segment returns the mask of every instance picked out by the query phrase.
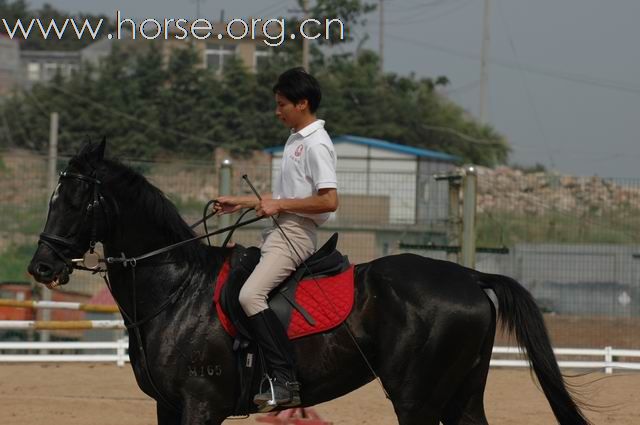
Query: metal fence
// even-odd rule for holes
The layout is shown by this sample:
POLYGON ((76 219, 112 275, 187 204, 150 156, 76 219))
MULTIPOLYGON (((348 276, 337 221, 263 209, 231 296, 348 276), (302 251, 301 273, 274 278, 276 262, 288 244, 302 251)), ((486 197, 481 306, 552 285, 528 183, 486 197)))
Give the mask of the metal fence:
MULTIPOLYGON (((513 277, 529 289, 544 312, 554 344, 561 347, 591 347, 612 346, 620 348, 640 348, 640 180, 561 176, 551 173, 525 174, 505 168, 494 170, 480 170, 478 177, 477 223, 477 255, 476 268, 485 272, 504 274, 513 277)), ((407 250, 442 259, 447 258, 447 253, 432 247, 411 247, 407 250)), ((505 343, 505 337, 499 336, 498 343, 505 343)))
MULTIPOLYGON (((481 170, 478 175, 477 214, 477 268, 482 271, 505 274, 516 278, 532 292, 543 309, 555 346, 640 348, 640 181, 559 176, 551 173, 523 174, 509 169, 481 170)), ((446 180, 397 171, 366 175, 359 171, 342 170, 339 174, 341 203, 338 212, 321 228, 320 243, 337 230, 340 234, 339 249, 357 263, 400 252, 414 252, 437 258, 455 259, 460 236, 451 230, 460 228, 452 213, 449 186, 446 180)), ((46 157, 26 152, 2 152, 0 156, 0 281, 29 280, 25 270, 45 220, 48 197, 46 157)), ((218 194, 218 171, 213 161, 129 162, 131 166, 144 174, 175 202, 188 223, 200 218, 204 204, 218 194)), ((278 172, 270 167, 257 166, 250 169, 235 169, 232 179, 234 194, 251 194, 239 176, 247 172, 260 192, 269 192, 278 172)), ((75 273, 66 289, 91 296, 103 287, 100 279, 85 273, 75 273)), ((257 244, 262 224, 235 232, 234 241, 247 245, 257 244)), ((63 167, 67 161, 61 159, 58 166, 63 167)), ((506 343, 501 335, 497 343, 506 343)))

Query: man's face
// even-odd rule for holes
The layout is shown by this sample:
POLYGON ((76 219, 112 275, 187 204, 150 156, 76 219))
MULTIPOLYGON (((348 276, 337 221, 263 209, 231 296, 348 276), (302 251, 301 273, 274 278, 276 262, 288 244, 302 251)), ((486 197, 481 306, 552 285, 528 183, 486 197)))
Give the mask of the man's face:
POLYGON ((275 113, 278 119, 282 121, 288 128, 295 128, 302 119, 307 101, 304 100, 298 104, 295 104, 285 97, 278 93, 275 94, 276 105, 275 113))

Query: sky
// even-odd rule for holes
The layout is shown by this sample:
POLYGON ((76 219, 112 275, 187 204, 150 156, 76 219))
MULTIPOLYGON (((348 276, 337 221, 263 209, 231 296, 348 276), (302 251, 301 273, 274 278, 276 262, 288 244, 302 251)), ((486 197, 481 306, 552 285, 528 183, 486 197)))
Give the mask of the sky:
MULTIPOLYGON (((506 137, 513 149, 509 162, 524 165, 541 164, 560 173, 604 177, 640 178, 640 60, 640 0, 490 0, 490 39, 488 71, 487 122, 506 137)), ((405 75, 412 73, 418 76, 447 76, 452 83, 446 89, 447 96, 474 116, 479 116, 480 55, 482 40, 484 0, 385 0, 384 71, 405 75)), ((194 18, 197 8, 196 0, 49 0, 56 7, 64 11, 103 13, 114 18, 116 9, 133 18, 194 18)), ((296 8, 296 0, 200 0, 200 15, 216 21, 223 9, 227 18, 290 16, 289 10, 296 8)), ((379 14, 375 12, 368 16, 368 25, 354 29, 359 39, 370 37, 363 45, 377 51, 379 34, 379 14)), ((46 2, 33 0, 28 3, 37 8, 46 2)), ((341 49, 353 52, 354 45, 344 45, 341 49)))

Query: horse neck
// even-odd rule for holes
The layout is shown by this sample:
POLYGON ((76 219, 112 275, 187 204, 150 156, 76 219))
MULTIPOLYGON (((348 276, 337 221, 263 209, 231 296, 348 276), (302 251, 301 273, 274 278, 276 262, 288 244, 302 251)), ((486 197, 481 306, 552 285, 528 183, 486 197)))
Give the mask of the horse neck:
MULTIPOLYGON (((124 267, 120 264, 109 265, 109 276, 114 297, 131 317, 134 310, 134 291, 137 318, 140 319, 153 312, 182 285, 187 285, 185 292, 197 290, 197 286, 211 284, 224 258, 224 251, 220 248, 204 246, 200 241, 193 241, 194 246, 189 249, 179 248, 140 261, 132 272, 131 266, 124 267)), ((126 208, 120 207, 120 213, 109 238, 104 245, 105 257, 120 257, 123 253, 126 258, 133 258, 173 244, 189 237, 183 234, 179 235, 168 232, 167 228, 147 214, 142 205, 130 205, 126 208)))

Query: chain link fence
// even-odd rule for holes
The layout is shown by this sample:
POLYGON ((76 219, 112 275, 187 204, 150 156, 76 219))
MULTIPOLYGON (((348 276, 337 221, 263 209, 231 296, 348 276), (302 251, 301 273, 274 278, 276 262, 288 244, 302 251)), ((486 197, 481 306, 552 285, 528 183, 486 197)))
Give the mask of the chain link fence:
MULTIPOLYGON (((479 169, 477 204, 477 267, 480 271, 510 275, 530 290, 543 310, 556 346, 640 348, 640 181, 561 176, 550 173, 524 174, 507 168, 494 170, 479 169)), ((340 232, 339 249, 356 264, 383 256, 403 252, 414 252, 430 257, 455 260, 460 235, 452 234, 451 205, 448 182, 433 175, 397 171, 369 173, 345 170, 339 172, 340 190, 340 208, 320 230, 319 243, 325 242, 333 232, 340 232)), ((0 282, 31 282, 25 270, 37 245, 37 236, 45 223, 48 198, 46 157, 24 151, 0 152, 0 282)), ((175 203, 188 223, 201 219, 203 206, 218 194, 218 167, 213 161, 137 162, 127 163, 145 175, 175 203)), ((270 192, 278 171, 266 166, 238 167, 232 171, 232 194, 252 194, 240 177, 246 172, 260 193, 270 192)), ((101 278, 87 273, 75 272, 64 290, 90 297, 104 288, 101 278)), ((266 220, 235 232, 233 241, 247 246, 259 243, 261 229, 269 224, 266 220)), ((209 231, 218 225, 217 219, 211 219, 209 231)), ((60 158, 59 168, 65 167, 66 159, 60 158)), ((508 343, 500 335, 497 343, 508 343)))
MULTIPOLYGON (((494 170, 480 169, 478 175, 477 208, 477 247, 476 268, 484 272, 508 275, 522 283, 533 295, 544 313, 554 345, 564 347, 599 347, 640 348, 640 180, 563 176, 552 173, 523 173, 505 167, 494 170)), ((437 258, 455 259, 455 254, 427 247, 410 251, 437 258)), ((500 335, 497 343, 508 344, 506 338, 500 335)))

